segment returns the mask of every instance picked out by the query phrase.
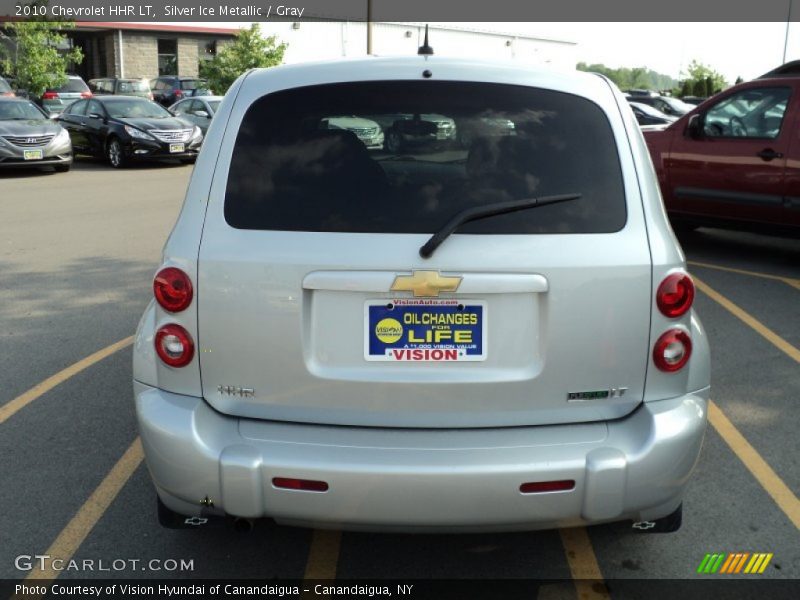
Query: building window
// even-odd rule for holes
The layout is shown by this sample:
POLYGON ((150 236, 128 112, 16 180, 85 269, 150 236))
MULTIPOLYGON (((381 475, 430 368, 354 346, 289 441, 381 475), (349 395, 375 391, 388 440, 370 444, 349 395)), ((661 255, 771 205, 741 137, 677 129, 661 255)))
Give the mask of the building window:
POLYGON ((202 40, 198 42, 198 58, 200 61, 209 60, 213 59, 217 53, 217 40, 202 40))
POLYGON ((178 75, 177 45, 177 39, 158 39, 158 72, 159 76, 166 75, 178 75))

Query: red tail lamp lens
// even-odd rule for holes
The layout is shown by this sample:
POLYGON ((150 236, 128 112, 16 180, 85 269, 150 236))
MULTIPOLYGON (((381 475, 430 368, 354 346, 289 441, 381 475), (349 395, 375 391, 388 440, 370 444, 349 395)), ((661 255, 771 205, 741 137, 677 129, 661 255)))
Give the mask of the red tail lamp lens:
POLYGON ((190 305, 193 295, 193 289, 191 281, 187 274, 177 268, 171 267, 167 267, 158 272, 154 280, 154 295, 161 307, 170 312, 179 312, 185 309, 190 305))
POLYGON ((194 345, 190 335, 182 326, 175 324, 170 324, 162 327, 156 332, 155 341, 155 345, 157 353, 161 360, 169 366, 176 367, 183 367, 190 363, 194 354, 194 345))
POLYGON ((562 491, 568 491, 574 489, 575 485, 575 480, 558 480, 556 481, 530 482, 521 484, 519 489, 521 493, 526 494, 540 493, 562 491))
POLYGON ((660 336, 655 345, 653 352, 653 359, 657 368, 666 372, 674 372, 678 371, 684 367, 690 358, 692 350, 692 345, 690 336, 685 331, 678 329, 672 329, 660 336))
POLYGON ((695 288, 692 279, 688 274, 682 273, 673 273, 665 278, 660 285, 658 289, 656 298, 658 307, 662 314, 668 317, 675 318, 683 315, 690 309, 695 295, 695 288))
POLYGON ((306 491, 321 492, 326 492, 329 488, 328 483, 323 481, 306 480, 291 478, 277 477, 272 479, 272 482, 275 487, 285 489, 306 491))

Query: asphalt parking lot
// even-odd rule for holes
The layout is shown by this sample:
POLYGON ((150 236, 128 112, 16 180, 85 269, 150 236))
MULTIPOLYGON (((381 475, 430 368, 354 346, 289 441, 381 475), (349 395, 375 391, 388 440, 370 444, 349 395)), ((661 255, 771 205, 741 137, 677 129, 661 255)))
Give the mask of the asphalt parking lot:
MULTIPOLYGON (((596 580, 713 578, 695 573, 705 553, 761 552, 774 554, 761 578, 800 579, 800 464, 797 459, 800 419, 800 241, 707 229, 684 235, 681 240, 700 291, 695 303, 711 341, 713 366, 711 423, 685 503, 683 529, 670 535, 641 535, 625 524, 530 533, 467 535, 396 535, 315 531, 264 525, 245 535, 226 528, 191 531, 162 530, 156 522, 154 492, 141 457, 133 411, 130 338, 151 292, 151 278, 158 265, 161 247, 178 213, 192 166, 141 165, 118 172, 96 162, 78 161, 68 174, 26 172, 0 173, 0 451, 0 578, 50 577, 312 578, 523 578, 596 580), (176 572, 127 565, 122 571, 54 572, 45 569, 17 570, 17 556, 38 554, 83 560, 154 559, 192 560, 192 571, 176 572)), ((580 587, 580 597, 605 597, 604 587, 580 587)))

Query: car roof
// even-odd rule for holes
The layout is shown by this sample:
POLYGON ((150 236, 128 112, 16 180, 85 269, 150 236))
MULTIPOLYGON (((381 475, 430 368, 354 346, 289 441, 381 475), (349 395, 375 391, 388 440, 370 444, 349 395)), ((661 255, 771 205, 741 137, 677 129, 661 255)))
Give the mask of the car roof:
POLYGON ((496 60, 413 55, 398 57, 375 57, 349 58, 301 63, 250 70, 242 83, 241 91, 248 96, 267 92, 318 84, 346 82, 418 80, 464 81, 526 85, 570 93, 590 98, 604 97, 610 98, 613 85, 602 75, 574 70, 561 70, 550 67, 532 65, 512 60, 496 60))
POLYGON ((8 97, 0 96, 0 102, 11 103, 34 103, 30 100, 25 98, 15 97, 8 97))
POLYGON ((105 103, 112 103, 124 101, 129 100, 135 100, 139 101, 152 102, 146 98, 140 96, 128 95, 100 95, 90 98, 105 103))

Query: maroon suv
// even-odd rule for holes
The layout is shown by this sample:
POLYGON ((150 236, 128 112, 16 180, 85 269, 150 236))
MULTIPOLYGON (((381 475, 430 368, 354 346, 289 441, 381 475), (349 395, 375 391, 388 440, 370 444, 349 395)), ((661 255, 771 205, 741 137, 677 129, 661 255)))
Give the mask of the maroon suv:
POLYGON ((800 236, 800 102, 800 65, 781 73, 772 72, 758 79, 735 86, 707 100, 662 131, 645 132, 645 136, 657 173, 667 210, 674 225, 691 227, 701 225, 760 230, 769 233, 800 236))

